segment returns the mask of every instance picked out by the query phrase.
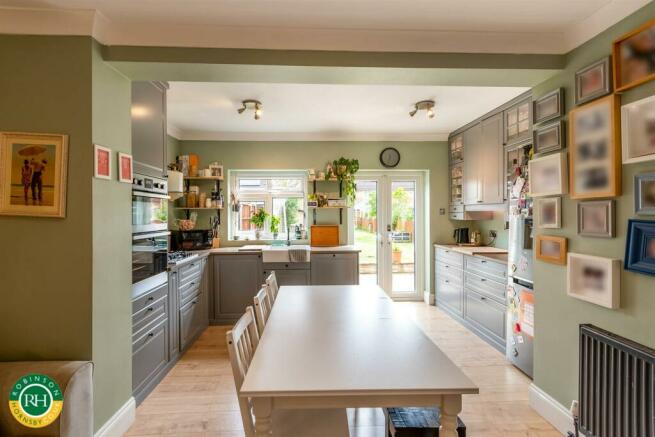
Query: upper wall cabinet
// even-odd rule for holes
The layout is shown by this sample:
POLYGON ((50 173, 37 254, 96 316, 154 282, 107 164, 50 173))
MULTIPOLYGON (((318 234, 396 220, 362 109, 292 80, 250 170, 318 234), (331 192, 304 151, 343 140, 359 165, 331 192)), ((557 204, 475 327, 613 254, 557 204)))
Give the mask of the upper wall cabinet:
POLYGON ((480 174, 483 170, 484 164, 483 160, 480 155, 481 148, 482 126, 478 123, 464 131, 463 135, 464 147, 464 163, 463 170, 462 197, 464 205, 472 205, 482 203, 481 182, 480 174))
POLYGON ((464 133, 464 160, 463 183, 463 203, 468 207, 503 203, 503 146, 502 142, 503 114, 498 113, 467 129, 464 133))
POLYGON ((532 105, 531 98, 528 97, 503 111, 503 141, 505 145, 511 145, 526 140, 532 139, 532 105))
POLYGON ((449 161, 451 165, 461 162, 463 159, 463 134, 458 134, 450 139, 450 150, 449 161))
POLYGON ((167 141, 166 112, 166 92, 168 84, 160 82, 132 82, 132 149, 134 172, 148 176, 163 177, 166 173, 166 145, 167 141))

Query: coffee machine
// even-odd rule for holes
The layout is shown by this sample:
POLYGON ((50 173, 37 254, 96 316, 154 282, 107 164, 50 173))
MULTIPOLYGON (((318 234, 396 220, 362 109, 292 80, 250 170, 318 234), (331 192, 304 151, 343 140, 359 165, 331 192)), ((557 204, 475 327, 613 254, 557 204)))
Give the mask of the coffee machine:
POLYGON ((455 243, 458 244, 469 244, 469 229, 467 228, 456 228, 454 231, 453 238, 455 239, 455 243))

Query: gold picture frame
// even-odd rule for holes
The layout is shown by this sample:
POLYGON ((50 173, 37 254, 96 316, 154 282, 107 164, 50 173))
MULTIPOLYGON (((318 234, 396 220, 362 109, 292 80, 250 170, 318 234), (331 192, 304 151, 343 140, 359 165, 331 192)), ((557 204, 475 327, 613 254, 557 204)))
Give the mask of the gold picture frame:
POLYGON ((536 255, 536 259, 558 265, 565 265, 567 257, 567 240, 565 237, 561 237, 541 235, 537 235, 535 239, 536 247, 535 253, 536 255))
POLYGON ((68 148, 68 135, 60 134, 29 133, 15 132, 0 132, 0 215, 44 217, 64 218, 66 210, 68 148))
POLYGON ((643 64, 637 64, 644 61, 638 58, 652 56, 655 54, 651 52, 641 53, 641 56, 635 56, 634 52, 641 49, 638 45, 644 46, 644 39, 652 41, 651 43, 655 42, 655 19, 652 19, 647 22, 617 39, 613 43, 612 48, 614 88, 615 92, 619 93, 643 84, 655 79, 655 69, 652 69, 647 72, 643 72, 643 64), (626 77, 626 73, 630 73, 633 77, 626 77), (627 65, 632 62, 635 65, 627 65), (632 57, 628 57, 631 53, 632 57))

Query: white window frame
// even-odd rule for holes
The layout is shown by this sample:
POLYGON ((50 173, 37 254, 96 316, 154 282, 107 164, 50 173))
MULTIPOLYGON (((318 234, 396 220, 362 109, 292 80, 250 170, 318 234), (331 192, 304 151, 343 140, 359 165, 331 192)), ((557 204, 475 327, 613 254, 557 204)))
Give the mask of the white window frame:
MULTIPOLYGON (((302 195, 301 208, 304 212, 302 222, 305 229, 307 229, 308 223, 307 205, 308 185, 308 170, 240 170, 236 169, 227 171, 228 183, 227 207, 228 211, 228 240, 233 241, 236 232, 234 219, 237 213, 232 210, 230 202, 231 200, 231 194, 237 191, 236 186, 239 178, 256 179, 279 178, 298 179, 302 179, 302 195)), ((251 193, 238 193, 239 200, 262 200, 262 195, 251 193)), ((265 207, 269 212, 272 208, 272 203, 275 196, 270 193, 264 198, 265 207)), ((272 238, 262 238, 270 232, 265 227, 261 240, 255 240, 254 235, 247 241, 272 241, 272 238)), ((280 229, 280 235, 286 235, 286 229, 280 229)), ((306 240, 292 240, 295 242, 306 242, 306 240)), ((246 241, 240 237, 238 241, 246 241)))

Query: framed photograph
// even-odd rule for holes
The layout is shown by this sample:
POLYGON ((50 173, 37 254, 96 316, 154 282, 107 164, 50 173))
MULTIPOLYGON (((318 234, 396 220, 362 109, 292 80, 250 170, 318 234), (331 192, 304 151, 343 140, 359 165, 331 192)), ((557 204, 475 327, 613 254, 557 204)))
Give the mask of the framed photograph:
POLYGON ((575 74, 575 104, 580 105, 611 93, 611 78, 610 57, 608 56, 578 70, 575 74))
POLYGON ((128 183, 132 184, 133 180, 133 160, 131 155, 118 152, 118 178, 120 182, 128 183))
POLYGON ((577 210, 578 234, 582 236, 592 237, 613 238, 615 235, 615 204, 614 200, 599 200, 597 201, 589 201, 579 202, 577 210))
POLYGON ((655 172, 645 173, 635 175, 634 180, 635 210, 635 214, 646 215, 655 215, 655 172))
POLYGON ((620 129, 618 111, 619 99, 614 94, 576 108, 569 113, 570 182, 571 199, 586 199, 615 197, 621 195, 621 186, 620 129))
POLYGON ((561 197, 549 197, 547 198, 539 198, 535 200, 535 207, 536 213, 535 215, 537 227, 542 228, 557 229, 561 228, 561 197))
POLYGON ((628 164, 655 160, 655 96, 648 97, 621 107, 621 124, 623 164, 628 164))
POLYGON ((560 88, 546 94, 533 102, 533 123, 535 124, 545 122, 560 117, 564 115, 564 88, 560 88))
POLYGON ((94 174, 95 178, 106 179, 111 179, 111 149, 95 144, 94 147, 94 174))
POLYGON ((650 221, 630 219, 628 222, 628 230, 626 242, 626 249, 624 267, 627 270, 655 276, 655 221, 650 221))
POLYGON ((55 134, 1 132, 0 140, 0 215, 51 217, 65 218, 66 204, 68 149, 68 136, 55 134))
POLYGON ((564 122, 565 121, 561 120, 559 122, 535 128, 534 133, 534 154, 540 154, 559 150, 565 147, 564 122))
POLYGON ((529 196, 534 197, 539 197, 561 195, 566 194, 568 190, 567 179, 567 167, 566 154, 560 152, 530 160, 528 163, 528 171, 531 176, 529 196))
POLYGON ((555 264, 562 265, 566 264, 567 244, 567 239, 563 237, 537 235, 535 240, 536 244, 536 258, 539 260, 555 264))
POLYGON ((613 309, 619 308, 620 303, 620 260, 575 253, 568 253, 567 281, 567 294, 572 297, 613 309))
POLYGON ((621 92, 655 79, 655 63, 653 60, 655 57, 655 19, 652 19, 641 26, 626 34, 617 39, 613 44, 614 72, 614 87, 617 92, 621 92))

